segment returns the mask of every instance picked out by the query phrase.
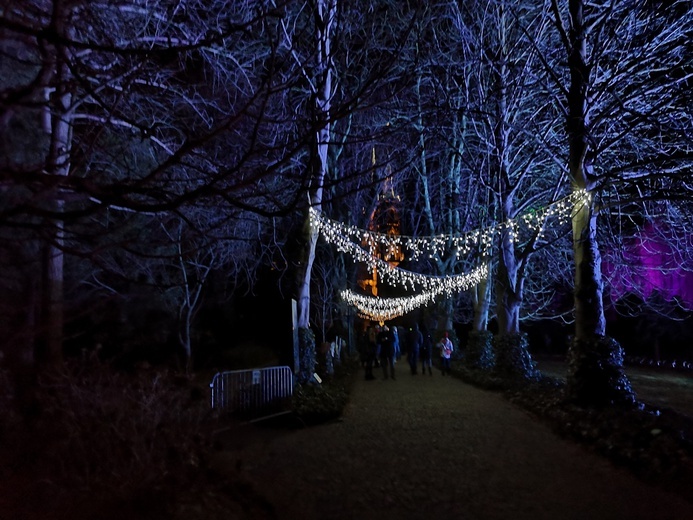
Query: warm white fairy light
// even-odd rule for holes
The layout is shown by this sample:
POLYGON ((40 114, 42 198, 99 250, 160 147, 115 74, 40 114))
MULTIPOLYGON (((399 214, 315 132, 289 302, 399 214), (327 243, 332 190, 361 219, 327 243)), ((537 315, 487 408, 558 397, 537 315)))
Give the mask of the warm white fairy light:
MULTIPOLYGON (((384 298, 360 295, 350 290, 342 291, 341 296, 347 303, 357 308, 361 316, 376 321, 386 321, 408 313, 420 307, 430 305, 439 295, 444 294, 448 297, 453 293, 448 291, 445 285, 432 290, 428 290, 416 295, 405 297, 384 298)), ((466 290, 477 284, 488 275, 488 265, 483 265, 466 274, 458 276, 466 278, 466 285, 460 285, 457 291, 466 290)))
POLYGON ((384 281, 392 285, 423 292, 413 296, 394 298, 363 297, 348 290, 342 292, 343 299, 357 308, 361 316, 378 321, 385 321, 407 313, 421 306, 430 304, 440 295, 450 296, 475 286, 488 276, 488 265, 483 265, 466 274, 439 276, 423 275, 396 267, 376 256, 377 248, 383 246, 392 257, 404 246, 411 251, 414 261, 424 253, 431 257, 443 253, 451 246, 458 258, 475 250, 488 254, 492 246, 494 238, 500 232, 506 231, 513 242, 519 242, 520 224, 532 232, 538 232, 541 239, 547 220, 554 218, 562 225, 570 218, 575 208, 590 204, 590 194, 584 190, 578 190, 541 210, 526 214, 491 227, 475 230, 460 236, 442 234, 430 237, 408 237, 400 235, 391 235, 365 230, 329 219, 313 208, 310 208, 310 220, 312 228, 322 234, 328 242, 335 244, 340 252, 348 252, 359 262, 366 263, 369 270, 376 270, 384 281))
POLYGON ((356 261, 365 263, 370 271, 376 269, 382 279, 390 285, 412 290, 435 291, 439 294, 443 293, 450 295, 468 288, 476 284, 486 276, 486 271, 478 268, 467 274, 437 276, 420 274, 397 267, 373 255, 341 233, 342 228, 322 224, 327 220, 311 208, 312 216, 311 222, 315 230, 321 232, 327 241, 335 245, 340 252, 346 252, 352 255, 356 261))
POLYGON ((341 293, 343 300, 357 309, 360 317, 369 319, 373 321, 387 321, 408 313, 419 307, 430 304, 435 298, 428 292, 413 296, 404 298, 384 298, 370 297, 359 295, 349 290, 346 290, 341 293))
POLYGON ((484 254, 488 254, 495 236, 503 231, 507 230, 512 240, 517 243, 520 239, 520 225, 532 232, 538 231, 541 239, 547 220, 556 219, 560 225, 565 224, 570 218, 575 208, 590 203, 590 194, 585 190, 576 190, 569 196, 559 200, 540 210, 526 213, 514 219, 486 228, 474 230, 459 236, 444 234, 425 237, 415 237, 400 235, 392 235, 366 230, 329 219, 311 208, 311 222, 327 236, 340 236, 354 242, 360 242, 367 248, 371 256, 375 256, 376 249, 380 246, 392 253, 407 248, 411 253, 410 260, 416 260, 424 254, 431 258, 450 250, 455 251, 457 258, 479 249, 484 254))

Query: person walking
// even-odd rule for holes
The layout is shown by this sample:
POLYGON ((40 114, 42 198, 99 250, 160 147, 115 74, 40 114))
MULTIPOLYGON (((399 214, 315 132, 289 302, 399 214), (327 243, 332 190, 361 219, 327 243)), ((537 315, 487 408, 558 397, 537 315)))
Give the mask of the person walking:
POLYGON ((380 366, 379 361, 381 347, 379 338, 381 331, 381 325, 375 325, 373 334, 375 347, 374 366, 376 368, 380 366))
MULTIPOLYGON (((417 369, 419 353, 423 343, 423 336, 419 329, 418 324, 415 322, 408 332, 407 342, 408 350, 408 360, 412 375, 416 375, 418 371, 417 369)), ((423 369, 421 374, 424 374, 423 369)))
POLYGON ((420 351, 420 355, 422 366, 422 375, 425 375, 426 369, 427 367, 430 376, 432 376, 432 363, 433 345, 433 341, 431 336, 427 328, 423 324, 421 328, 422 342, 420 351))
POLYGON ((453 348, 452 342, 449 338, 448 332, 446 331, 439 344, 440 349, 441 361, 441 366, 442 376, 447 372, 449 376, 451 372, 451 359, 453 348))
POLYGON ((395 354, 394 345, 394 339, 392 333, 386 325, 383 325, 378 336, 378 341, 380 348, 380 359, 383 369, 384 379, 388 379, 388 367, 389 369, 389 376, 395 381, 394 358, 395 354))
POLYGON ((374 326, 370 326, 366 333, 366 339, 364 348, 365 376, 366 381, 375 379, 373 372, 373 367, 376 359, 377 347, 377 334, 374 326))
POLYGON ((397 326, 392 326, 391 333, 393 338, 394 352, 394 357, 395 361, 399 361, 401 358, 401 347, 399 334, 397 326))

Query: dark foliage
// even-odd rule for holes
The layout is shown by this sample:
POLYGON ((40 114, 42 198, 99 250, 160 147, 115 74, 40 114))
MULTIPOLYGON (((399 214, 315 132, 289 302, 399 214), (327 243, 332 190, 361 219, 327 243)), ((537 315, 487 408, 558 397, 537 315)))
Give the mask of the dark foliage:
POLYGON ((312 425, 336 419, 341 416, 348 402, 349 394, 359 368, 357 362, 353 359, 348 359, 343 363, 335 366, 334 376, 320 384, 299 384, 295 386, 293 402, 293 412, 307 425, 312 425))
POLYGON ((171 475, 185 476, 195 474, 201 467, 211 444, 205 432, 204 421, 209 412, 203 390, 190 385, 186 379, 177 379, 168 373, 145 370, 133 375, 115 372, 110 366, 94 361, 68 363, 61 370, 41 376, 35 398, 39 408, 31 422, 18 423, 4 431, 4 446, 13 450, 2 454, 9 466, 14 467, 21 462, 21 470, 55 486, 55 491, 81 490, 93 492, 131 492, 135 489, 155 487, 171 475))
POLYGON ((312 378, 315 371, 316 361, 316 341, 314 332, 307 328, 299 328, 298 332, 299 342, 299 354, 300 364, 298 378, 298 382, 301 384, 307 384, 312 378))
POLYGON ((469 333, 466 348, 465 359, 465 364, 468 368, 486 370, 491 369, 495 363, 495 356, 493 346, 493 334, 488 331, 473 331, 469 333))
POLYGON ((568 351, 568 367, 567 390, 569 398, 581 405, 601 407, 614 404, 619 405, 634 405, 636 400, 629 381, 623 370, 623 350, 619 343, 612 338, 605 336, 592 341, 574 339, 568 351))
POLYGON ((539 374, 529 352, 529 345, 528 336, 525 332, 518 334, 506 334, 494 337, 493 342, 496 355, 494 370, 499 376, 524 379, 536 379, 539 374))
POLYGON ((346 389, 341 385, 330 382, 320 385, 297 385, 294 394, 294 410, 298 417, 306 424, 317 424, 338 418, 341 414, 347 402, 348 396, 346 389))

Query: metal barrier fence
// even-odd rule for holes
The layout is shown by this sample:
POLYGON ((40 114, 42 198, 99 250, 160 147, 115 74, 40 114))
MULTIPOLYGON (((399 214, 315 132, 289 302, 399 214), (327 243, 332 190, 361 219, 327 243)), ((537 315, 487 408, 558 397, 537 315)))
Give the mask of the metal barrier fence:
POLYGON ((293 390, 293 375, 291 369, 287 366, 281 366, 256 369, 231 371, 217 373, 210 384, 212 409, 222 410, 243 419, 255 420, 280 414, 290 412, 293 390))

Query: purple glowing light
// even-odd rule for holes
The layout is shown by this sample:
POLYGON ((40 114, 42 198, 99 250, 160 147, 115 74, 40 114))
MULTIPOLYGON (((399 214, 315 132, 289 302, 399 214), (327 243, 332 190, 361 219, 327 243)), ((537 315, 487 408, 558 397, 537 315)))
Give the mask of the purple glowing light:
POLYGON ((634 294, 645 300, 657 294, 666 301, 672 302, 676 301, 686 309, 693 309, 693 264, 690 259, 693 249, 693 238, 689 235, 684 237, 678 236, 664 223, 648 223, 636 236, 624 244, 622 251, 607 251, 604 257, 603 270, 613 302, 629 294, 634 294))

